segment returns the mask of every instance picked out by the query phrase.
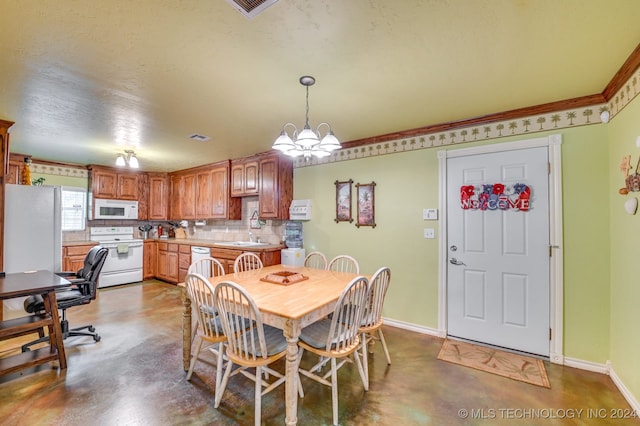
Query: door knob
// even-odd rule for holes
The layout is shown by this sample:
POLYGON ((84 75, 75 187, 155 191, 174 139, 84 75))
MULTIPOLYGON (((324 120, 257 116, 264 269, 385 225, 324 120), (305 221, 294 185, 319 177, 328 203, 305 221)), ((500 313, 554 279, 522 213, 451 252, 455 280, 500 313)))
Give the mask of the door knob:
POLYGON ((462 265, 466 266, 465 262, 459 261, 455 258, 451 258, 450 261, 451 264, 456 265, 462 265))

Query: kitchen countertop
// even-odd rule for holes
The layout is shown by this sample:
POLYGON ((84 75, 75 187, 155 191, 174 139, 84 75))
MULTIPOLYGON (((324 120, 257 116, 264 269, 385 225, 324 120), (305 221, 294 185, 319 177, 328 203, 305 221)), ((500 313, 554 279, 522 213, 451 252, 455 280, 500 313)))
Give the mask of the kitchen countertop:
POLYGON ((229 241, 222 241, 203 239, 194 239, 190 238, 182 239, 171 238, 167 239, 153 238, 149 238, 143 241, 150 241, 186 244, 193 246, 200 246, 214 248, 221 248, 251 251, 271 251, 286 248, 284 244, 271 244, 252 246, 239 246, 231 244, 229 241))

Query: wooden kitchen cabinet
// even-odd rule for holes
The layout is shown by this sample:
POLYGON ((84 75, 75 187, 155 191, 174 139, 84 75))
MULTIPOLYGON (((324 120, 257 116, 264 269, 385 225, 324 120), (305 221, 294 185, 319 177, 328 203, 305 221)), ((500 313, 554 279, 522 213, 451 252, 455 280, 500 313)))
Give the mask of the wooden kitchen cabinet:
POLYGON ((212 198, 213 192, 212 174, 209 168, 196 173, 195 210, 195 218, 209 218, 212 216, 213 206, 212 198))
POLYGON ((251 157, 231 161, 231 196, 237 197, 244 196, 258 195, 259 185, 259 162, 257 158, 251 157))
POLYGON ((63 271, 76 272, 83 268, 86 256, 90 249, 98 244, 94 242, 88 242, 84 244, 63 245, 62 256, 62 267, 63 271))
POLYGON ((230 163, 228 160, 223 162, 212 165, 210 172, 211 176, 211 204, 212 208, 209 218, 216 219, 241 220, 242 212, 242 200, 231 196, 229 186, 230 174, 230 163))
POLYGON ((184 282, 188 271, 188 269, 191 263, 191 246, 187 244, 179 244, 179 263, 178 278, 178 282, 184 282))
POLYGON ((233 267, 235 259, 244 252, 250 251, 259 256, 264 266, 269 266, 276 265, 281 263, 281 248, 265 250, 242 250, 226 248, 216 246, 211 248, 211 256, 219 261, 227 274, 235 272, 233 267))
POLYGON ((9 157, 8 170, 8 175, 6 179, 5 183, 14 184, 22 184, 22 174, 25 163, 24 159, 32 157, 29 155, 25 155, 13 153, 10 153, 9 157))
POLYGON ((126 172, 100 166, 89 166, 90 174, 90 187, 94 198, 116 199, 129 200, 139 200, 139 174, 135 172, 126 172))
POLYGON ((143 280, 153 279, 156 275, 157 255, 157 243, 153 240, 145 240, 143 244, 143 280))
POLYGON ((196 219, 196 177, 195 173, 184 175, 182 181, 181 194, 180 198, 181 202, 180 206, 181 210, 181 215, 180 219, 196 219))
POLYGON ((229 160, 169 174, 170 196, 170 218, 174 220, 193 219, 217 219, 240 220, 242 215, 241 208, 242 201, 238 198, 231 198, 229 192, 229 160))
POLYGON ((169 196, 169 188, 168 175, 165 173, 148 173, 148 220, 168 220, 169 196))
POLYGON ((293 196, 293 165, 290 159, 284 159, 274 154, 270 154, 261 158, 259 164, 259 170, 260 176, 259 183, 259 217, 262 219, 278 219, 285 220, 289 219, 289 209, 293 196))
POLYGON ((181 198, 182 176, 178 174, 171 174, 169 177, 169 211, 168 213, 169 219, 180 220, 182 215, 181 210, 181 198))
POLYGON ((179 269, 179 244, 175 243, 157 242, 157 263, 156 278, 173 283, 178 283, 179 269))
POLYGON ((148 173, 139 173, 138 176, 138 220, 149 220, 149 190, 148 173))
MULTIPOLYGON (((4 271, 4 204, 5 192, 4 188, 6 183, 5 179, 9 172, 8 168, 9 164, 9 129, 15 122, 0 120, 0 212, 3 212, 0 215, 0 271, 4 271)), ((2 319, 2 303, 0 303, 0 319, 2 319)))
POLYGON ((184 173, 180 172, 170 174, 170 211, 169 215, 172 220, 192 219, 196 218, 196 173, 184 173))

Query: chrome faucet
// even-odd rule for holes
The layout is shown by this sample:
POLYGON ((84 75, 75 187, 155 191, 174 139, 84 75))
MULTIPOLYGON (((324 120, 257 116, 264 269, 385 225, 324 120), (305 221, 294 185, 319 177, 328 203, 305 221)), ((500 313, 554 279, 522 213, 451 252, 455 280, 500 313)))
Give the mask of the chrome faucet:
POLYGON ((250 230, 249 235, 249 240, 250 242, 254 242, 254 239, 253 234, 250 230))

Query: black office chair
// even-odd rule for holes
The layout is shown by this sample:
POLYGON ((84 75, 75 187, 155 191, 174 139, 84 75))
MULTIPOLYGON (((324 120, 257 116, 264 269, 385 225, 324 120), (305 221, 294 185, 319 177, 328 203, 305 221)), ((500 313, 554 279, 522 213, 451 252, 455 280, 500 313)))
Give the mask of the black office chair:
MULTIPOLYGON (((108 254, 108 249, 98 245, 91 248, 85 258, 83 267, 77 272, 57 272, 56 274, 70 281, 72 286, 56 291, 57 308, 62 311, 61 320, 61 328, 63 340, 70 336, 91 336, 97 343, 101 337, 95 332, 95 328, 91 324, 69 330, 69 324, 66 318, 66 309, 75 306, 87 304, 97 297, 97 282, 104 263, 108 254), (86 329, 89 331, 81 331, 86 329)), ((27 297, 24 303, 24 309, 29 313, 40 313, 45 311, 43 298, 39 295, 27 297)), ((22 352, 30 351, 30 346, 40 343, 49 341, 49 336, 45 336, 22 346, 22 352)))

